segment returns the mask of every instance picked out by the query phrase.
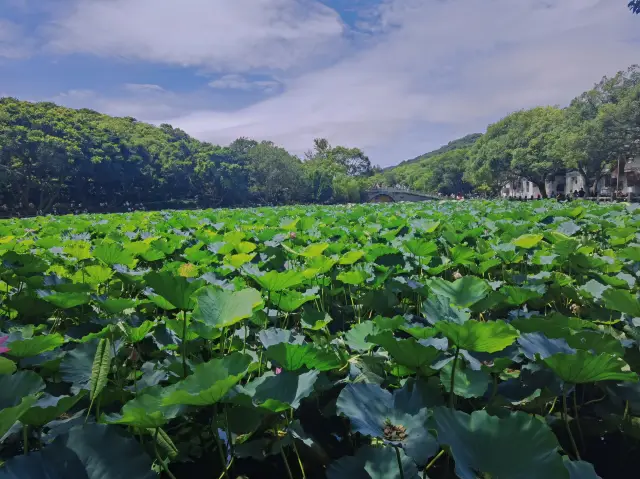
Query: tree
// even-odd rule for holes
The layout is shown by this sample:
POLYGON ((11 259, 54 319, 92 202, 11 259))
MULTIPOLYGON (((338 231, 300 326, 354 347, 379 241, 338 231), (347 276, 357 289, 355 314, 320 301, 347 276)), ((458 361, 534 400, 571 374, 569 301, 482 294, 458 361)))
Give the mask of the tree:
POLYGON ((323 138, 316 138, 314 141, 314 149, 305 153, 306 160, 315 160, 322 159, 332 161, 345 167, 346 173, 350 176, 370 176, 372 173, 372 167, 369 158, 358 148, 349 148, 341 146, 333 147, 329 144, 328 140, 323 138))
POLYGON ((486 134, 475 143, 471 150, 471 164, 467 171, 466 178, 476 185, 486 185, 496 190, 507 182, 515 178, 524 178, 533 183, 540 191, 542 196, 546 197, 546 181, 564 167, 555 147, 563 118, 562 110, 554 107, 538 107, 532 109, 515 112, 489 127, 486 134))

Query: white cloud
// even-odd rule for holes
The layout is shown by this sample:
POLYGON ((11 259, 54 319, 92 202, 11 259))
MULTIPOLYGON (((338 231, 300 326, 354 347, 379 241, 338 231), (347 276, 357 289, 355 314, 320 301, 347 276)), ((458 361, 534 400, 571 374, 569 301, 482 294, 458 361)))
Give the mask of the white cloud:
POLYGON ((50 45, 56 52, 69 53, 79 52, 188 66, 205 67, 212 70, 243 71, 253 69, 289 69, 305 62, 311 54, 329 54, 341 40, 343 25, 335 11, 313 0, 73 0, 71 9, 55 21, 48 32, 51 37, 50 45))
POLYGON ((25 34, 24 30, 21 26, 6 19, 0 18, 0 58, 11 59, 17 59, 27 57, 31 54, 33 43, 25 34))
POLYGON ((314 137, 325 136, 333 143, 363 147, 375 162, 388 165, 413 157, 465 133, 484 130, 488 124, 514 110, 540 104, 565 104, 603 77, 639 62, 640 18, 629 13, 623 0, 386 0, 376 12, 370 12, 359 24, 362 31, 374 32, 348 44, 336 13, 309 0, 182 0, 73 0, 75 7, 52 31, 52 44, 60 52, 84 52, 221 70, 224 75, 210 83, 210 96, 230 88, 244 93, 269 87, 252 83, 236 72, 260 72, 273 68, 291 69, 278 85, 282 92, 240 109, 208 108, 202 93, 188 95, 157 91, 131 91, 119 98, 105 98, 94 92, 93 100, 77 97, 73 100, 109 113, 173 124, 200 138, 225 144, 240 136, 272 140, 299 154, 309 148, 314 137), (302 62, 307 66, 302 74, 295 73, 295 66, 302 62), (334 60, 328 67, 327 54, 334 60))
POLYGON ((429 129, 437 129, 442 134, 466 131, 484 131, 487 124, 514 110, 540 104, 567 104, 572 97, 589 88, 605 74, 612 74, 638 61, 638 44, 640 37, 638 18, 631 15, 622 3, 608 0, 549 0, 545 3, 535 0, 481 2, 473 0, 440 1, 396 0, 384 3, 371 30, 379 32, 368 47, 327 68, 309 73, 289 82, 284 93, 236 112, 198 112, 172 119, 173 123, 201 138, 224 142, 241 135, 272 139, 297 152, 304 152, 315 136, 326 136, 334 143, 348 143, 366 148, 374 161, 388 165, 417 155, 450 139, 430 140, 429 129), (400 137, 415 138, 409 143, 398 142, 400 137), (415 141, 422 129, 424 141, 415 141))
POLYGON ((154 84, 145 84, 129 83, 124 85, 124 88, 129 91, 136 92, 161 92, 165 90, 161 86, 154 84))
POLYGON ((263 90, 269 92, 274 91, 280 84, 279 82, 271 80, 262 80, 250 81, 240 75, 234 74, 227 74, 209 83, 208 85, 213 88, 220 89, 231 89, 248 91, 251 90, 263 90))

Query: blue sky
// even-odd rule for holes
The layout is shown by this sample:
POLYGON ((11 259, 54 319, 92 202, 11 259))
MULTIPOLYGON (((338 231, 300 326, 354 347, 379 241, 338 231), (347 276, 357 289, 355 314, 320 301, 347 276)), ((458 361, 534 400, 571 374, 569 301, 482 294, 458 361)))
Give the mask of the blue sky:
POLYGON ((375 164, 390 165, 418 155, 465 134, 484 131, 488 124, 515 110, 541 104, 563 105, 604 76, 640 62, 640 18, 629 13, 623 0, 49 0, 0 0, 0 95, 35 101, 45 100, 156 123, 168 122, 203 140, 226 144, 240 136, 272 140, 299 155, 310 147, 314 137, 327 137, 332 144, 362 147, 375 164))

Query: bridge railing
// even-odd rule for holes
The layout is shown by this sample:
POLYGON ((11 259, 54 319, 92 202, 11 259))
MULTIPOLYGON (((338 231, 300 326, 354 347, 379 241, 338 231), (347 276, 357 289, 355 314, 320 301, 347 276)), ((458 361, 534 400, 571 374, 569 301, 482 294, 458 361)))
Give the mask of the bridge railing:
POLYGON ((386 194, 401 193, 414 195, 421 196, 432 196, 422 192, 417 192, 412 190, 396 188, 373 188, 366 191, 367 193, 372 194, 386 194))

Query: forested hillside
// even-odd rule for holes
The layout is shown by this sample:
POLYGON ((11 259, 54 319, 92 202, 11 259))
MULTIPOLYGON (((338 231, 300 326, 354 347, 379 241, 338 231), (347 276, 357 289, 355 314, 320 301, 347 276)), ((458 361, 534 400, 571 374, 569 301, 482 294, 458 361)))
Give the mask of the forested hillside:
POLYGON ((128 118, 115 118, 86 109, 75 110, 48 103, 32 103, 5 98, 0 100, 0 205, 5 214, 24 214, 83 211, 116 211, 143 207, 155 209, 185 205, 202 207, 317 202, 359 201, 362 188, 372 169, 369 159, 358 148, 332 147, 325 139, 318 139, 303 161, 272 143, 241 138, 224 147, 196 140, 183 131, 166 124, 157 127, 128 118))
POLYGON ((445 194, 475 191, 496 194, 505 183, 517 177, 527 179, 544 191, 545 180, 567 169, 576 169, 583 177, 587 185, 594 185, 619 159, 623 162, 640 154, 640 67, 634 66, 609 78, 605 78, 591 89, 574 98, 567 108, 540 107, 514 112, 489 127, 484 135, 469 135, 429 154, 402 163, 398 166, 386 170, 374 180, 389 185, 401 184, 412 189, 445 194))

